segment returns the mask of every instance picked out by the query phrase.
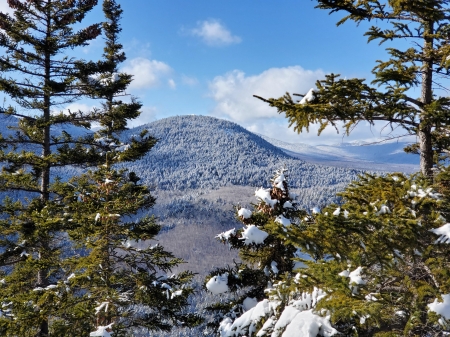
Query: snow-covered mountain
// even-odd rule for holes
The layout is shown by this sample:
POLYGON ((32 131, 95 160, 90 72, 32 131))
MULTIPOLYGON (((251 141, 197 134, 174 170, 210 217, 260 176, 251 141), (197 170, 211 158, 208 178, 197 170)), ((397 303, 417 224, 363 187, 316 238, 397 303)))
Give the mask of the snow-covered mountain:
POLYGON ((365 170, 375 171, 379 170, 384 171, 412 173, 419 170, 419 156, 414 154, 404 153, 403 148, 411 143, 401 142, 388 142, 373 144, 361 142, 353 143, 343 143, 335 145, 310 145, 302 143, 287 143, 262 135, 259 136, 280 149, 289 155, 312 163, 342 167, 348 167, 365 170))
POLYGON ((315 186, 326 186, 347 183, 358 176, 362 171, 349 168, 333 167, 310 163, 290 155, 256 135, 234 123, 216 118, 203 116, 177 116, 160 120, 129 130, 123 134, 124 142, 133 135, 137 135, 144 129, 159 140, 155 147, 142 159, 136 162, 126 164, 127 168, 136 172, 145 182, 162 190, 209 189, 215 189, 224 186, 238 185, 245 186, 267 186, 268 178, 276 170, 284 167, 288 169, 291 186, 297 188, 307 188, 315 186))

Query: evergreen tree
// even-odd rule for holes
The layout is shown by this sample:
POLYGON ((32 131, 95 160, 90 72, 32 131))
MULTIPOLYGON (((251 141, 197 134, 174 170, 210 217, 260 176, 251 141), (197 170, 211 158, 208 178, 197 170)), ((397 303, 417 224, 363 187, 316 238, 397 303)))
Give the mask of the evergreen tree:
MULTIPOLYGON (((120 7, 112 0, 104 0, 104 10, 107 20, 103 25, 107 45, 101 62, 87 62, 68 57, 68 50, 84 45, 101 35, 101 24, 95 24, 78 31, 73 29, 98 2, 94 0, 75 1, 37 0, 29 1, 7 0, 15 15, 0 13, 0 44, 6 52, 0 59, 1 68, 0 87, 17 105, 0 110, 2 120, 10 124, 10 131, 0 136, 0 161, 3 165, 0 177, 0 190, 9 193, 0 206, 0 265, 3 276, 0 287, 0 295, 3 305, 0 317, 0 335, 5 336, 78 336, 88 333, 95 325, 92 319, 95 310, 84 302, 88 290, 85 283, 70 294, 70 271, 83 269, 87 274, 94 269, 84 269, 74 262, 73 256, 92 254, 93 261, 98 250, 77 241, 82 233, 90 233, 88 229, 81 227, 93 225, 76 222, 80 216, 70 214, 72 202, 82 202, 84 197, 74 184, 66 183, 58 176, 64 167, 105 165, 105 171, 114 163, 139 159, 155 144, 155 139, 148 136, 146 131, 122 144, 118 134, 126 128, 126 121, 138 116, 141 105, 133 98, 129 104, 115 99, 117 94, 125 90, 131 80, 131 75, 117 73, 117 66, 125 57, 118 42, 120 7), (87 112, 56 113, 55 109, 87 96, 106 100, 102 108, 87 112), (92 122, 99 122, 103 127, 99 134, 88 133, 84 136, 70 135, 80 127, 89 128, 92 122)), ((135 207, 152 205, 153 200, 144 187, 122 183, 118 177, 117 193, 123 201, 125 193, 131 193, 130 197, 139 199, 135 207)), ((160 268, 164 271, 180 261, 158 248, 155 260, 129 262, 132 267, 146 268, 150 261, 156 263, 150 273, 160 268)), ((148 221, 135 223, 133 231, 127 226, 132 239, 154 236, 159 227, 148 221)), ((120 238, 126 241, 125 233, 116 228, 96 236, 103 247, 115 247, 120 238), (105 241, 110 235, 113 240, 110 246, 105 241)), ((190 277, 187 273, 167 283, 174 287, 190 277)), ((115 326, 117 330, 137 324, 121 321, 115 326)), ((159 313, 166 308, 156 306, 155 315, 171 317, 170 313, 159 313)), ((141 325, 167 328, 164 322, 157 324, 146 322, 141 325)), ((95 203, 102 214, 108 210, 102 208, 103 197, 95 203)), ((110 220, 118 227, 126 227, 118 219, 110 220)), ((175 300, 183 308, 185 295, 175 300)), ((135 208, 127 208, 124 214, 134 214, 135 208)), ((115 248, 111 248, 104 253, 116 254, 115 248)), ((91 304, 98 300, 100 296, 93 296, 91 304)), ((108 257, 102 256, 102 261, 109 262, 108 257)), ((111 175, 121 175, 111 170, 111 175)), ((150 318, 152 313, 144 310, 150 318)))
MULTIPOLYGON (((208 278, 206 289, 215 294, 227 293, 228 298, 210 306, 206 309, 213 315, 212 321, 208 324, 210 329, 219 329, 221 336, 242 336, 255 330, 256 326, 260 328, 262 323, 245 320, 243 324, 237 324, 232 328, 233 320, 252 309, 259 302, 268 298, 268 289, 276 288, 278 283, 285 278, 291 278, 296 274, 292 271, 296 268, 295 258, 302 254, 293 244, 287 244, 286 239, 281 236, 288 227, 303 228, 308 221, 309 216, 304 210, 299 210, 289 191, 285 170, 278 170, 271 180, 272 187, 268 189, 259 189, 254 193, 259 202, 253 206, 253 210, 237 207, 237 217, 242 223, 244 227, 238 230, 234 229, 220 234, 216 237, 221 241, 229 245, 230 249, 238 249, 242 262, 233 267, 219 268, 213 271, 208 278), (232 330, 234 334, 227 335, 232 330)), ((280 308, 286 306, 289 301, 289 296, 278 298, 280 308)))
MULTIPOLYGON (((381 177, 366 175, 350 185, 341 193, 342 203, 338 205, 330 205, 305 217, 301 217, 299 225, 292 222, 273 233, 273 239, 301 252, 295 255, 283 253, 285 259, 290 258, 298 261, 297 269, 281 275, 265 289, 265 296, 252 309, 234 316, 220 317, 219 333, 220 337, 243 336, 330 336, 334 335, 351 336, 435 336, 449 333, 450 286, 448 269, 450 252, 449 198, 449 169, 445 170, 438 175, 434 186, 420 174, 409 177, 397 173, 381 177)), ((262 284, 254 277, 238 284, 248 286, 262 284)), ((233 284, 242 277, 236 272, 237 277, 228 276, 229 283, 233 284)), ((252 213, 246 226, 258 223, 252 213)), ((234 239, 231 232, 226 234, 230 239, 234 239)))
POLYGON ((60 305, 58 316, 59 320, 54 319, 52 324, 53 332, 56 336, 83 336, 94 330, 89 336, 110 336, 104 332, 110 333, 114 336, 148 336, 149 331, 169 331, 175 326, 192 326, 200 321, 198 316, 186 312, 188 296, 193 292, 187 285, 193 275, 189 271, 174 275, 167 275, 172 268, 184 262, 165 250, 161 245, 149 242, 159 233, 160 226, 156 224, 154 218, 146 217, 134 221, 136 213, 152 207, 155 199, 151 196, 147 187, 134 183, 125 171, 117 171, 104 167, 71 180, 69 184, 62 183, 57 189, 60 194, 65 196, 65 223, 74 225, 68 234, 75 244, 77 254, 65 260, 64 265, 65 278, 56 283, 53 289, 44 291, 58 291, 58 297, 65 299, 60 305))
POLYGON ((284 113, 295 130, 300 133, 312 124, 320 124, 319 133, 329 124, 337 129, 337 122, 344 122, 345 131, 348 135, 359 122, 366 121, 372 124, 378 121, 384 121, 393 129, 403 129, 408 134, 417 136, 418 143, 405 149, 420 154, 420 166, 422 174, 431 177, 433 165, 438 163, 439 155, 448 155, 449 147, 448 139, 449 109, 450 102, 447 96, 440 96, 436 88, 445 87, 443 80, 449 76, 450 58, 448 14, 449 0, 427 0, 419 1, 397 0, 382 1, 376 0, 317 0, 318 8, 347 14, 337 25, 351 19, 357 23, 368 21, 380 25, 373 25, 366 33, 368 41, 377 40, 381 42, 409 40, 413 42, 403 49, 396 45, 386 49, 391 57, 386 61, 378 61, 372 72, 376 78, 368 85, 364 79, 341 79, 337 74, 330 74, 323 80, 316 82, 317 89, 312 89, 299 101, 295 101, 289 93, 278 99, 266 99, 256 96, 277 108, 279 113, 284 113), (420 98, 413 97, 409 89, 420 88, 420 98), (438 84, 433 89, 433 82, 438 84))

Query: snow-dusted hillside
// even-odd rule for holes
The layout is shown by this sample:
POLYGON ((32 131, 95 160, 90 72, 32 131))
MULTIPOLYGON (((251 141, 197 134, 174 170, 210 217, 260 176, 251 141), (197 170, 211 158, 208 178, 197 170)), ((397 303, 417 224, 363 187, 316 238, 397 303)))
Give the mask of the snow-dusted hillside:
POLYGON ((206 116, 178 116, 164 119, 132 129, 124 134, 124 138, 139 134, 141 130, 148 129, 149 133, 159 139, 157 145, 141 160, 125 166, 134 171, 147 183, 163 190, 206 189, 235 185, 248 186, 264 186, 268 184, 267 177, 278 168, 286 167, 289 171, 291 186, 298 188, 307 188, 315 186, 326 186, 347 183, 356 177, 362 171, 308 163, 288 155, 280 149, 234 123, 206 116))
POLYGON ((341 167, 348 167, 365 170, 377 170, 394 172, 397 171, 408 173, 419 171, 419 155, 404 153, 403 148, 410 143, 400 142, 390 142, 375 144, 353 143, 343 143, 335 145, 317 145, 315 146, 302 143, 286 143, 260 134, 260 137, 277 147, 281 149, 288 155, 313 163, 341 167))

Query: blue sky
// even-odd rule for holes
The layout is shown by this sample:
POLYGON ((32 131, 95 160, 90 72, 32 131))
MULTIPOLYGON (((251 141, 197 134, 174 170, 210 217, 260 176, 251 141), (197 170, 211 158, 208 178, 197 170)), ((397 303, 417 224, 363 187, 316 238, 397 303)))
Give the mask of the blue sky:
MULTIPOLYGON (((351 137, 344 138, 333 129, 325 130, 321 137, 316 136, 316 128, 312 128, 309 133, 298 135, 289 129, 286 119, 264 103, 251 96, 255 94, 265 97, 278 97, 287 92, 306 93, 314 84, 316 80, 331 72, 338 73, 345 77, 371 78, 371 71, 377 59, 386 59, 385 49, 374 42, 369 44, 363 35, 368 25, 356 26, 352 21, 337 27, 336 22, 343 16, 339 14, 329 15, 326 11, 315 9, 316 2, 308 0, 226 0, 118 0, 124 10, 121 39, 128 58, 121 70, 134 74, 134 80, 127 93, 137 96, 144 105, 143 114, 133 125, 141 124, 170 116, 190 114, 215 116, 235 122, 252 131, 285 141, 315 144, 359 140, 374 140, 380 138, 381 124, 373 128, 362 124, 351 137)), ((78 52, 78 56, 94 60, 102 53, 102 39, 98 39, 89 46, 78 52)), ((103 19, 100 6, 87 17, 86 24, 103 19)), ((85 109, 93 106, 93 102, 81 101, 70 107, 85 109)), ((4 10, 5 5, 0 3, 0 10, 4 10)))

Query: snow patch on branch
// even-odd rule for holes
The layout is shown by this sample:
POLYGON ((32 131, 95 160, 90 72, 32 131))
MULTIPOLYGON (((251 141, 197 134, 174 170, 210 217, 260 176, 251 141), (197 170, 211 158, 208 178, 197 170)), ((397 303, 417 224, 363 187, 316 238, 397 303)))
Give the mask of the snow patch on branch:
POLYGON ((244 231, 242 233, 242 240, 246 240, 243 242, 248 245, 253 243, 256 244, 262 244, 267 237, 268 237, 268 233, 264 231, 261 230, 254 225, 251 225, 246 227, 244 231))
POLYGON ((223 273, 225 274, 213 276, 206 284, 206 288, 212 293, 215 294, 219 294, 224 293, 229 291, 228 284, 228 273, 223 273))
POLYGON ((272 200, 270 193, 270 189, 265 189, 261 188, 255 191, 255 196, 261 200, 262 201, 269 205, 273 208, 278 201, 279 200, 273 199, 272 200))
POLYGON ((430 231, 437 235, 439 235, 439 238, 435 241, 436 245, 438 243, 450 243, 450 223, 448 223, 436 229, 431 229, 430 231))
POLYGON ((249 209, 244 208, 240 208, 238 211, 238 215, 244 218, 245 219, 249 219, 251 217, 252 213, 249 209))

